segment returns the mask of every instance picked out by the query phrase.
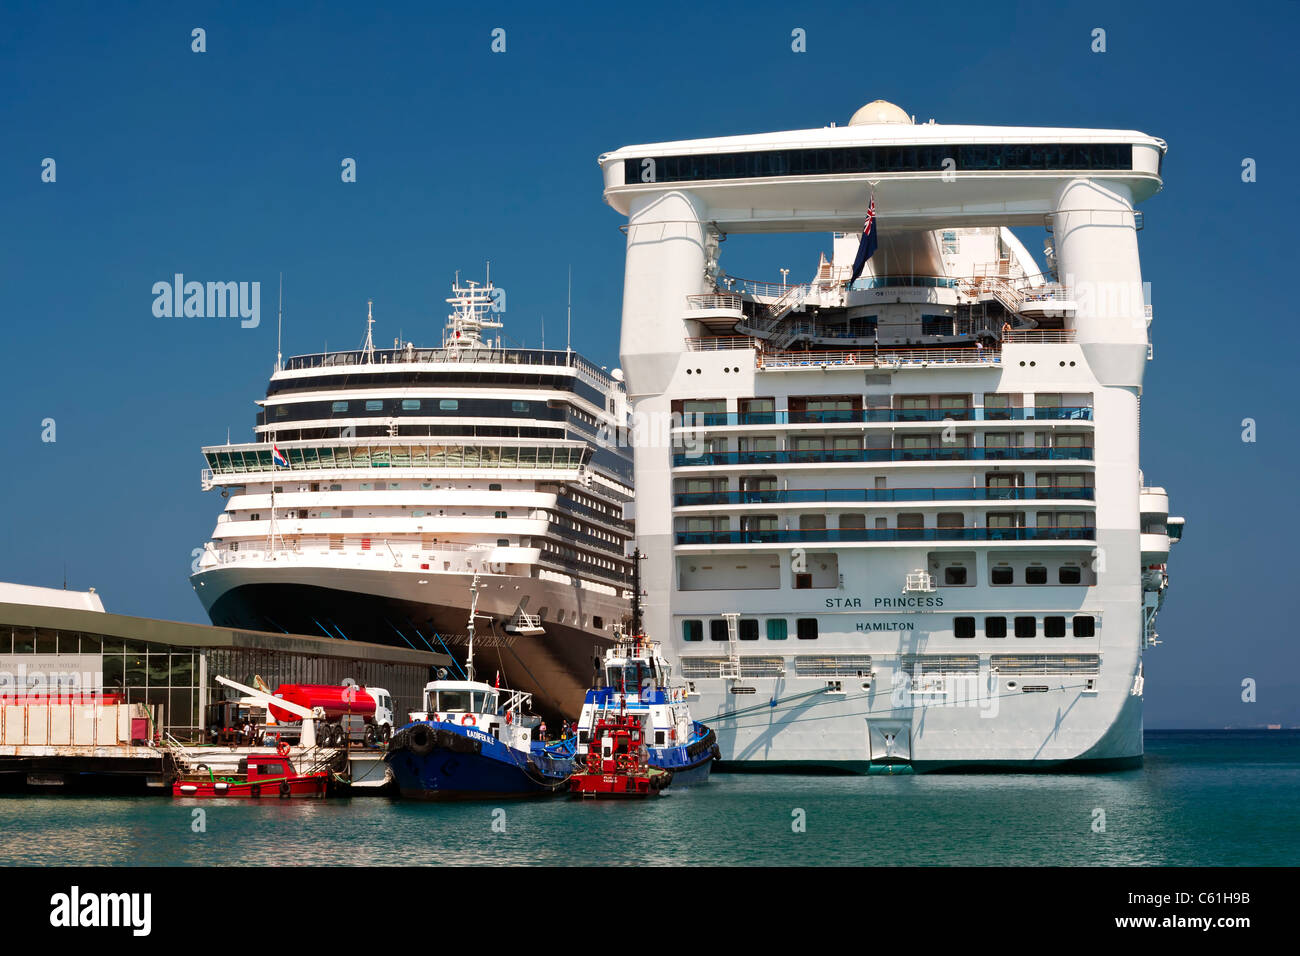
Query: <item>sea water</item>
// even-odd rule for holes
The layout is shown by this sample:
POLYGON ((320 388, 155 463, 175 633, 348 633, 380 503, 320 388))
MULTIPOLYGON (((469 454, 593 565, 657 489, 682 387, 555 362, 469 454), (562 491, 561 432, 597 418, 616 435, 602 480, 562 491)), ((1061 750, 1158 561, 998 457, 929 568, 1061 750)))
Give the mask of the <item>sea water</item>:
POLYGON ((941 865, 1300 865, 1300 732, 1148 732, 1142 768, 1107 774, 990 774, 841 777, 715 773, 709 783, 642 801, 579 801, 566 797, 436 804, 377 797, 320 800, 204 801, 166 797, 86 797, 15 794, 0 797, 0 864, 13 865, 416 865, 941 865))

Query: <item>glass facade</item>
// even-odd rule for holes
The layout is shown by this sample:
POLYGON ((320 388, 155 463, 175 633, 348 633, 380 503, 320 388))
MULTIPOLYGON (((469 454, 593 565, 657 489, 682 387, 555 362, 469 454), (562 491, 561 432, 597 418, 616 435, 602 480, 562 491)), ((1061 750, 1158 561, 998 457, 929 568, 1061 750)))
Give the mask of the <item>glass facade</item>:
POLYGON ((189 647, 72 630, 64 630, 0 624, 0 655, 100 655, 104 694, 120 696, 120 702, 158 706, 159 727, 183 742, 202 738, 207 718, 199 712, 201 698, 209 704, 240 696, 214 679, 219 674, 251 687, 258 676, 274 691, 280 683, 340 684, 348 677, 365 686, 385 688, 392 696, 396 722, 405 723, 408 712, 419 709, 424 684, 430 679, 427 664, 359 660, 278 649, 227 647, 189 647), (206 694, 200 695, 202 657, 206 657, 206 694))

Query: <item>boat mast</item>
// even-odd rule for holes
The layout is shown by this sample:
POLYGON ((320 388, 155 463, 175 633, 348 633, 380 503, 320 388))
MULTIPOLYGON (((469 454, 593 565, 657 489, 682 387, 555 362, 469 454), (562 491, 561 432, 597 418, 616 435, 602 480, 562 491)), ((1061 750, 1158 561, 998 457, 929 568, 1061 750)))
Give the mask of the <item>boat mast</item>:
POLYGON ((466 669, 467 681, 474 682, 473 647, 475 628, 476 612, 479 588, 479 573, 475 572, 471 585, 471 604, 468 621, 468 645, 466 669))
POLYGON ((642 634, 642 619, 641 596, 640 563, 644 557, 637 547, 632 556, 633 565, 632 572, 632 604, 631 631, 634 639, 639 639, 642 634))

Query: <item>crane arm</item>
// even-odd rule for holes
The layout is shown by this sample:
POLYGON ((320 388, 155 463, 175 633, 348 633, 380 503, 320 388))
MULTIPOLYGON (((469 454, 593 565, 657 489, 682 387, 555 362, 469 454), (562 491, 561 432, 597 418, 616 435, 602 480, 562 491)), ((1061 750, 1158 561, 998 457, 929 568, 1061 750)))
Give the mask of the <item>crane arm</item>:
POLYGON ((243 685, 223 676, 215 675, 215 681, 232 688, 265 705, 274 705, 303 719, 310 719, 315 715, 309 709, 270 694, 243 685))

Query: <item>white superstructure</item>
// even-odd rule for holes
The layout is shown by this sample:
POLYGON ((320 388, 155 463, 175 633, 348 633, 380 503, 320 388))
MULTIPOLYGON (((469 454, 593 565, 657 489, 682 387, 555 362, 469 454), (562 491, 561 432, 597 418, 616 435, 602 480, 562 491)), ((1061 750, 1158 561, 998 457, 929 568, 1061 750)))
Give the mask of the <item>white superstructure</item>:
POLYGON ((600 158, 607 201, 628 219, 621 357, 638 422, 672 421, 672 447, 641 442, 636 455, 637 538, 646 555, 646 630, 664 636, 690 684, 692 711, 717 732, 723 760, 770 766, 899 767, 1122 765, 1142 756, 1142 656, 1153 643, 1170 541, 1182 531, 1163 489, 1144 487, 1138 456, 1139 411, 1151 316, 1138 262, 1136 204, 1158 191, 1165 143, 1135 131, 918 125, 899 108, 877 101, 841 127, 625 147, 600 158), (727 275, 719 254, 728 233, 832 231, 832 251, 793 282, 752 282, 727 275), (856 282, 848 283, 870 194, 875 195, 879 247, 856 282), (1012 230, 1019 226, 1047 227, 1046 268, 1039 266, 1012 230))
POLYGON ((474 574, 481 575, 479 610, 488 617, 477 641, 511 685, 532 691, 544 711, 574 713, 582 703, 593 645, 610 642, 627 608, 625 543, 632 531, 622 512, 632 493, 631 452, 619 443, 628 415, 620 372, 607 372, 573 351, 506 347, 488 336, 501 327, 499 288, 457 281, 440 349, 395 341, 393 349, 375 349, 369 312, 364 344, 360 350, 297 356, 276 367, 258 414, 254 442, 204 447, 203 489, 220 488, 226 503, 191 582, 215 624, 412 646, 464 656, 467 597, 474 574))

